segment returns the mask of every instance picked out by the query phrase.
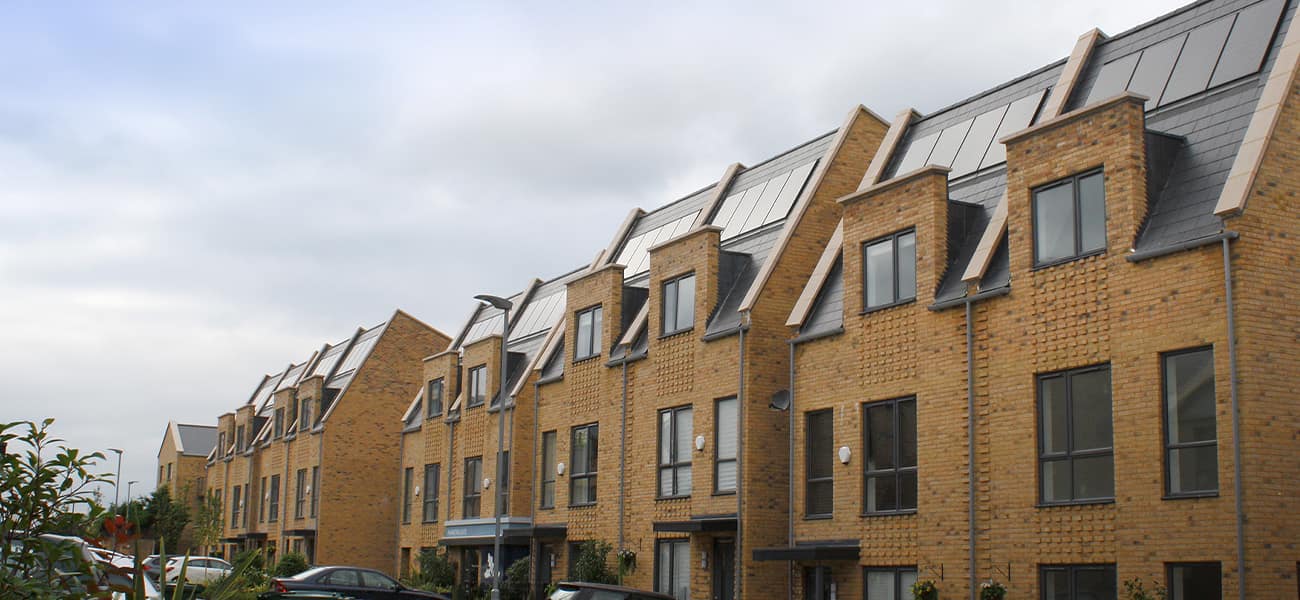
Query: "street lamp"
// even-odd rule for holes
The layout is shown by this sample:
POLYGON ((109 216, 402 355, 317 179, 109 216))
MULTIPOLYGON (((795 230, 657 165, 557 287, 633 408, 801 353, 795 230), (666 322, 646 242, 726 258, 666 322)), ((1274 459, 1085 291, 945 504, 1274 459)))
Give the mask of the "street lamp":
MULTIPOLYGON (((498 445, 496 473, 495 478, 499 480, 504 470, 503 447, 507 384, 507 340, 509 332, 509 312, 513 306, 512 302, 504 298, 486 294, 475 295, 477 300, 487 303, 503 312, 503 329, 501 339, 498 394, 500 398, 498 410, 498 445)), ((494 511, 495 517, 494 551, 495 565, 491 595, 491 600, 500 600, 500 583, 504 562, 501 552, 502 536, 502 525, 501 521, 503 484, 498 480, 494 511)))
POLYGON ((131 497, 131 487, 135 484, 139 482, 135 480, 130 480, 132 481, 128 481, 128 490, 126 510, 126 519, 129 523, 130 519, 131 497))
POLYGON ((122 457, 124 450, 117 448, 108 448, 108 450, 117 454, 117 472, 114 481, 114 501, 113 505, 115 511, 118 507, 121 469, 122 457))

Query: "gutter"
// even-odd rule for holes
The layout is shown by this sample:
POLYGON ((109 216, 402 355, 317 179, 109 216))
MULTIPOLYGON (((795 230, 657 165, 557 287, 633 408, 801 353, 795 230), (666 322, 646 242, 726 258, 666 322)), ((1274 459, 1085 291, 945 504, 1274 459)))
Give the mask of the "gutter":
POLYGON ((1125 257, 1127 261, 1134 263, 1208 245, 1237 239, 1239 234, 1233 231, 1225 230, 1215 234, 1184 241, 1174 245, 1153 249, 1133 252, 1125 257))
POLYGON ((1241 451, 1240 424, 1241 410, 1239 400, 1233 286, 1230 247, 1230 240, 1239 237, 1235 232, 1226 232, 1221 241, 1224 270, 1225 304, 1230 370, 1230 390, 1232 413, 1233 448, 1234 462, 1234 496, 1236 524, 1236 538, 1238 598, 1246 598, 1245 533, 1246 516, 1244 507, 1243 470, 1241 451))
POLYGON ((1006 295, 1010 293, 1011 289, 1009 285, 1005 285, 1000 287, 979 292, 975 294, 949 300, 942 301, 931 304, 928 309, 932 311, 938 311, 959 306, 981 300, 1006 295))

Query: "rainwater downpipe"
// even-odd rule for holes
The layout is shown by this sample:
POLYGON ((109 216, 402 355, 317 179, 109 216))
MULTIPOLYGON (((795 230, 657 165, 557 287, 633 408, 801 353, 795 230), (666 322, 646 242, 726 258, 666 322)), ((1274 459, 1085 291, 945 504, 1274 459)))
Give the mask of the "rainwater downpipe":
MULTIPOLYGON (((743 557, 743 514, 744 478, 745 400, 745 345, 746 333, 750 325, 750 313, 746 311, 741 314, 741 323, 738 334, 738 377, 737 400, 738 417, 737 448, 737 527, 735 547, 738 555, 743 557)), ((734 574, 733 599, 743 598, 743 560, 734 560, 734 574)))
POLYGON ((534 412, 533 416, 534 450, 534 468, 533 473, 536 478, 529 483, 530 495, 529 513, 530 523, 534 530, 534 534, 530 537, 530 572, 533 580, 529 585, 534 585, 539 582, 542 566, 538 561, 540 546, 536 533, 537 521, 537 489, 540 485, 540 480, 546 475, 541 471, 544 466, 541 461, 540 438, 540 383, 535 379, 534 384, 534 412))
POLYGON ((1230 393, 1232 409, 1232 422, 1234 469, 1234 491, 1236 518, 1236 540, 1238 591, 1238 598, 1246 598, 1245 535, 1245 513, 1243 491, 1243 468, 1241 454, 1240 419, 1240 406, 1239 401, 1233 288, 1230 247, 1230 238, 1236 238, 1235 234, 1221 240, 1224 270, 1225 302, 1230 373, 1230 393))
MULTIPOLYGON (((789 401, 787 409, 788 415, 788 510, 788 518, 787 545, 793 548, 795 541, 795 445, 795 397, 796 367, 795 354, 796 340, 788 340, 789 350, 789 384, 788 395, 789 401)), ((787 561, 787 600, 793 600, 794 561, 787 561)))
MULTIPOLYGON (((631 347, 628 347, 621 363, 622 373, 621 426, 620 440, 619 489, 618 542, 618 550, 620 554, 625 548, 625 526, 626 458, 627 424, 628 392, 628 368, 627 363, 628 355, 631 351, 631 347)), ((624 569, 620 568, 618 572, 619 585, 623 583, 624 569)))
MULTIPOLYGON (((402 509, 399 508, 396 514, 397 527, 395 529, 394 544, 395 554, 394 558, 396 570, 393 572, 401 573, 401 558, 400 553, 402 529, 402 509)), ((399 481, 404 481, 404 470, 405 432, 402 435, 402 442, 399 446, 399 460, 397 476, 399 481)), ((426 497, 429 490, 424 490, 426 497)), ((417 420, 422 416, 417 414, 417 420)))
POLYGON ((454 450, 455 430, 457 421, 448 421, 449 430, 448 437, 447 483, 448 499, 446 506, 446 515, 445 520, 450 521, 453 515, 452 504, 451 499, 453 487, 454 471, 454 450))
POLYGON ((969 547, 968 551, 969 591, 972 600, 978 599, 978 580, 976 550, 976 445, 975 376, 974 366, 973 299, 968 298, 965 305, 967 381, 968 443, 968 525, 969 547))

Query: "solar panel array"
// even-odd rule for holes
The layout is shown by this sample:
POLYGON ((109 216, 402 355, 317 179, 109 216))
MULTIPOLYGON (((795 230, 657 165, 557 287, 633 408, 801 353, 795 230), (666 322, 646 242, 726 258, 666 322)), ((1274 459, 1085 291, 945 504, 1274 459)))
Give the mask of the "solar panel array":
POLYGON ((347 343, 346 341, 338 345, 331 347, 322 357, 313 368, 310 375, 315 375, 328 376, 331 370, 341 357, 347 343))
POLYGON ((382 329, 376 328, 362 335, 350 350, 337 371, 338 374, 348 373, 358 368, 369 352, 377 342, 382 329))
POLYGON ((281 376, 281 374, 277 374, 265 379, 257 391, 251 403, 254 406, 260 406, 268 399, 275 388, 275 384, 281 376))
POLYGON ((1257 72, 1261 67, 1284 7, 1284 0, 1265 0, 1197 28, 1104 64, 1088 96, 1088 103, 1105 99, 1127 90, 1147 96, 1146 110, 1150 110, 1191 96, 1217 86, 1257 72))
POLYGON ((710 223, 723 227, 721 239, 726 240, 785 218, 788 214, 818 161, 813 161, 776 176, 762 183, 731 194, 724 201, 710 223))
POLYGON ((510 335, 511 340, 523 338, 541 331, 548 330, 557 322, 564 313, 567 297, 566 291, 562 289, 546 297, 534 300, 529 303, 520 317, 510 335))
POLYGON ((615 263, 626 266, 625 278, 649 271, 649 255, 648 250, 652 247, 681 235, 690 230, 699 213, 697 211, 639 235, 628 240, 615 263))
POLYGON ((503 330, 503 316, 501 312, 495 309, 491 309, 494 314, 489 317, 476 322, 471 326, 462 343, 462 346, 467 345, 493 334, 500 334, 503 330))
POLYGON ((1045 88, 1025 97, 910 142, 894 173, 899 174, 906 173, 928 165, 938 165, 950 168, 949 178, 955 178, 1005 162, 1005 145, 995 140, 1030 126, 1046 92, 1045 88))

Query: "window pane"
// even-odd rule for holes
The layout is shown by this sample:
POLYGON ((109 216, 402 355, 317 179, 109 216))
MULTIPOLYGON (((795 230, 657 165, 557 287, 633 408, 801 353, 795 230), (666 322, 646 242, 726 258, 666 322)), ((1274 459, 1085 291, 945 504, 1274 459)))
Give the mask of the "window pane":
POLYGON ((896 589, 895 584, 895 573, 891 571, 867 571, 867 600, 899 600, 894 593, 896 589))
POLYGON ((1169 595, 1170 600, 1222 600, 1222 588, 1221 569, 1219 564, 1177 565, 1170 567, 1169 595))
POLYGON ((1062 376, 1041 379, 1040 386, 1042 422, 1041 426, 1043 451, 1047 453, 1063 453, 1069 451, 1067 429, 1068 423, 1066 405, 1066 378, 1062 376))
POLYGON ((1217 467, 1217 447, 1212 445, 1177 449, 1171 449, 1169 456, 1169 484, 1171 493, 1182 493, 1206 491, 1214 491, 1218 490, 1217 467))
POLYGON ((594 355, 600 354, 603 350, 602 345, 603 310, 600 306, 592 310, 593 317, 592 324, 591 354, 594 355))
POLYGON ((1212 350, 1174 355, 1166 357, 1165 387, 1169 442, 1173 444, 1216 439, 1214 372, 1212 350))
POLYGON ((572 461, 571 471, 577 475, 588 471, 587 458, 587 429, 576 429, 573 438, 572 461))
POLYGON ((718 478, 717 487, 719 491, 732 491, 736 489, 736 464, 733 460, 729 462, 719 463, 717 466, 717 476, 718 478))
POLYGON ((659 496, 669 496, 673 495, 673 490, 674 476, 672 467, 659 468, 659 496))
POLYGON ((737 401, 735 397, 717 402, 717 452, 718 458, 725 459, 736 458, 737 438, 738 431, 737 424, 737 401))
POLYGON ((589 356, 592 338, 592 312, 583 312, 578 314, 577 331, 577 337, 575 351, 575 356, 579 358, 589 356))
POLYGON ((1043 461, 1041 471, 1042 501, 1049 502, 1067 501, 1071 499, 1070 488, 1071 484, 1068 460, 1043 461))
POLYGON ((899 420, 899 467, 915 467, 917 463, 916 403, 914 400, 900 402, 898 406, 899 420))
POLYGON ((897 482, 894 474, 880 476, 868 477, 866 482, 867 488, 867 508, 868 512, 898 510, 897 497, 897 482))
POLYGON ((1074 226, 1073 185, 1066 184, 1042 190, 1035 194, 1035 230, 1036 258, 1038 262, 1046 262, 1075 255, 1074 244, 1074 226))
POLYGON ((672 413, 669 411, 660 412, 659 435, 659 443, 660 455, 659 464, 663 465, 672 463, 673 440, 671 428, 672 422, 672 413))
POLYGON ((1108 498, 1114 496, 1113 456, 1102 456, 1083 458, 1075 458, 1074 463, 1074 499, 1108 498))
POLYGON ((675 426, 675 441, 676 449, 675 460, 678 462, 690 462, 692 449, 693 437, 693 429, 692 424, 693 410, 689 408, 678 410, 674 412, 675 426))
POLYGON ((1113 600, 1117 598, 1117 589, 1116 574, 1113 568, 1103 568, 1101 569, 1079 569, 1075 571, 1075 598, 1095 598, 1099 600, 1113 600))
POLYGON ((1042 577, 1043 583, 1043 596, 1044 600, 1071 600, 1070 593, 1068 573, 1064 570, 1054 570, 1045 570, 1042 577))
POLYGON ((1108 448, 1112 446, 1112 429, 1109 369, 1105 369, 1074 374, 1070 379, 1072 395, 1073 450, 1108 448))
POLYGON ((671 545, 667 543, 659 543, 657 550, 656 562, 657 566, 656 591, 663 593, 668 593, 672 588, 671 568, 672 562, 672 554, 671 545))
POLYGON ((866 273, 865 277, 867 302, 868 307, 885 305, 894 301, 893 277, 893 257, 892 240, 887 240, 868 246, 865 253, 866 273))
POLYGON ((807 513, 813 515, 831 514, 833 503, 833 491, 832 482, 828 481, 811 483, 808 487, 807 509, 807 513))
POLYGON ((686 495, 691 493, 692 489, 692 467, 688 465, 677 467, 676 471, 677 493, 681 495, 686 495))
POLYGON ((910 510, 917 508, 917 473, 913 471, 901 473, 899 477, 899 486, 900 496, 899 509, 910 510))
POLYGON ((673 550, 673 576, 672 595, 679 600, 686 600, 690 598, 690 555, 688 542, 677 542, 672 544, 673 550))
POLYGON ((916 294, 916 260, 915 233, 908 233, 898 237, 898 299, 914 298, 916 294))
POLYGON ((1085 253, 1104 248, 1106 243, 1105 214, 1104 177, 1101 172, 1078 179, 1080 226, 1080 252, 1085 253))
POLYGON ((671 332, 679 329, 676 322, 677 310, 677 282, 674 281, 664 284, 662 315, 664 332, 671 332))
POLYGON ((688 276, 679 280, 678 285, 678 297, 676 315, 676 328, 680 329, 692 327, 694 319, 695 287, 695 280, 694 276, 688 276))
POLYGON ((808 476, 816 478, 832 476, 832 430, 831 426, 833 413, 828 410, 816 413, 810 413, 807 418, 808 425, 807 430, 808 439, 807 450, 809 454, 808 459, 810 467, 808 476))
POLYGON ((889 402, 869 406, 866 413, 867 418, 868 446, 867 467, 870 471, 895 468, 894 450, 893 419, 894 405, 889 402))

